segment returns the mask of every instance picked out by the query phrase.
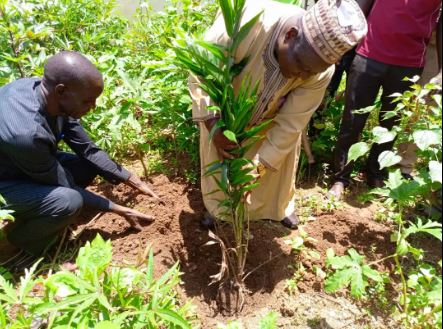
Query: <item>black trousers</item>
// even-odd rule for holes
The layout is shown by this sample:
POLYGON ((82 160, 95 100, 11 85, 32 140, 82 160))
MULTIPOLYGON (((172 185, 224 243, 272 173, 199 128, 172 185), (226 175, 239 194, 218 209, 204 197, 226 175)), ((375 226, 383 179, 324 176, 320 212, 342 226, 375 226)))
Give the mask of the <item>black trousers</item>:
POLYGON ((334 97, 340 85, 342 78, 344 72, 349 76, 350 68, 354 59, 356 55, 356 50, 357 49, 353 48, 343 55, 342 59, 335 65, 335 71, 333 76, 327 88, 327 91, 330 98, 334 97))
MULTIPOLYGON (((390 95, 397 92, 402 93, 408 89, 411 85, 411 81, 403 81, 405 77, 411 78, 422 73, 423 68, 413 68, 390 65, 366 58, 357 54, 352 63, 350 73, 347 81, 345 99, 345 106, 338 138, 334 151, 333 162, 334 177, 336 181, 342 182, 347 186, 350 181, 350 177, 353 167, 352 162, 347 165, 348 152, 351 146, 359 141, 367 120, 369 113, 365 114, 359 114, 353 113, 354 110, 361 109, 373 105, 381 88, 383 89, 381 100, 381 108, 379 116, 379 125, 390 130, 398 122, 399 118, 394 117, 387 120, 383 119, 384 114, 395 109, 396 104, 392 102, 390 95)), ((380 169, 378 158, 382 152, 392 149, 394 142, 380 144, 374 144, 370 152, 366 167, 366 173, 369 179, 384 179, 384 174, 380 169)))
MULTIPOLYGON (((70 224, 79 214, 83 206, 83 199, 80 193, 74 189, 57 186, 44 185, 24 179, 18 180, 0 181, 0 193, 6 201, 6 209, 14 211, 15 221, 7 227, 6 234, 8 241, 14 245, 27 251, 37 256, 41 254, 50 243, 55 240, 57 234, 70 224)), ((57 157, 62 166, 71 173, 77 185, 84 188, 91 183, 97 174, 96 169, 84 160, 71 153, 59 152, 57 157)))

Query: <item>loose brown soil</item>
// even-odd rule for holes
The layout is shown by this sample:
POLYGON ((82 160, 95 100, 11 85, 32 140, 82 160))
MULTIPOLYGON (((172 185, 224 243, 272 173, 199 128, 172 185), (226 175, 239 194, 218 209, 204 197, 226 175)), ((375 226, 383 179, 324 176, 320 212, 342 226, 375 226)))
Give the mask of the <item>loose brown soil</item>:
MULTIPOLYGON (((359 328, 365 324, 373 328, 387 328, 386 322, 366 316, 363 311, 348 301, 322 294, 323 280, 312 271, 314 264, 325 269, 324 261, 327 248, 332 248, 340 255, 350 248, 354 248, 371 260, 380 259, 394 252, 390 237, 390 228, 373 220, 374 207, 352 207, 347 205, 341 210, 317 216, 315 220, 307 222, 303 229, 316 241, 306 245, 322 254, 320 260, 301 259, 307 271, 298 284, 298 293, 290 296, 285 290, 286 281, 293 277, 296 259, 285 240, 297 235, 297 231, 289 231, 277 223, 266 221, 256 222, 251 225, 251 238, 246 272, 252 271, 246 280, 246 286, 249 292, 240 318, 246 328, 256 328, 257 316, 272 310, 280 312, 279 328, 321 328, 324 317, 333 318, 323 313, 331 309, 338 314, 338 321, 351 322, 350 328, 359 328)), ((107 213, 90 223, 97 213, 87 212, 83 214, 75 231, 82 232, 81 241, 91 240, 97 233, 112 241, 115 263, 134 263, 148 243, 153 246, 155 257, 156 275, 160 275, 178 260, 183 276, 179 293, 183 300, 193 300, 202 328, 216 328, 217 323, 226 323, 234 318, 227 318, 218 313, 215 303, 217 291, 216 285, 210 286, 210 276, 217 273, 220 260, 220 251, 216 245, 205 246, 209 239, 208 234, 199 224, 204 208, 199 188, 180 179, 169 178, 162 174, 150 178, 152 187, 164 199, 164 204, 158 204, 148 197, 137 193, 124 185, 113 186, 104 182, 91 188, 115 202, 155 216, 155 222, 144 226, 143 231, 139 232, 129 226, 126 220, 112 213, 107 213)), ((390 263, 382 263, 380 267, 389 267, 390 263)), ((307 190, 302 193, 319 193, 312 190, 307 190)))

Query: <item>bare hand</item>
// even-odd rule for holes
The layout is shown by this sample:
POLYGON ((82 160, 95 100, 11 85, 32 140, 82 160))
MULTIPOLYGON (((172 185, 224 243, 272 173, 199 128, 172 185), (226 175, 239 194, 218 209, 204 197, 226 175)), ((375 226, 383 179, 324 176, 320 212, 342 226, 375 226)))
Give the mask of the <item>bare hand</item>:
POLYGON ((111 211, 122 216, 128 221, 130 225, 140 231, 144 228, 140 225, 140 221, 144 221, 150 223, 154 222, 154 217, 151 215, 144 214, 136 210, 125 207, 119 205, 113 204, 111 211))
MULTIPOLYGON (((212 141, 214 144, 220 157, 223 159, 234 159, 234 156, 228 152, 238 148, 238 146, 236 143, 231 141, 224 135, 222 130, 219 127, 215 132, 213 136, 212 141)), ((210 132, 219 119, 215 118, 209 120, 205 122, 205 124, 209 132, 210 132)))
POLYGON ((158 201, 161 201, 161 198, 144 182, 136 175, 135 174, 131 174, 131 175, 126 183, 130 186, 138 190, 142 193, 146 195, 152 196, 154 198, 158 201))

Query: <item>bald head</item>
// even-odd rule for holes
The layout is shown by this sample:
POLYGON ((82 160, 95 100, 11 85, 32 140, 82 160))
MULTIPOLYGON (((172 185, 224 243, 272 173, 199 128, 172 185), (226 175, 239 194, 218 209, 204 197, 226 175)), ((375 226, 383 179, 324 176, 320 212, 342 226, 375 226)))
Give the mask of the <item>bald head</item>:
POLYGON ((98 70, 86 57, 79 53, 70 51, 63 51, 49 58, 44 68, 44 75, 42 81, 42 88, 47 104, 47 110, 50 115, 66 115, 76 118, 80 118, 94 108, 96 100, 103 91, 103 78, 101 74, 98 70))
POLYGON ((63 51, 51 57, 50 57, 44 67, 44 79, 49 83, 55 85, 59 84, 79 86, 82 85, 95 85, 102 84, 102 75, 94 65, 84 56, 78 52, 68 51, 63 51))

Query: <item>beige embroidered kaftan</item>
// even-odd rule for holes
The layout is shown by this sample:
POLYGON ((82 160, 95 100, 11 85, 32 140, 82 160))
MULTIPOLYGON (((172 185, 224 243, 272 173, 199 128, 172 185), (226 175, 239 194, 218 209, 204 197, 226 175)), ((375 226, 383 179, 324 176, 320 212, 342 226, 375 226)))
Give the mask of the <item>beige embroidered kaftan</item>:
MULTIPOLYGON (((259 94, 257 106, 257 115, 253 120, 253 124, 257 124, 267 119, 274 119, 266 132, 266 137, 254 145, 248 152, 246 156, 251 159, 258 153, 260 160, 268 169, 265 175, 259 180, 260 186, 252 191, 249 215, 251 220, 268 219, 280 221, 294 211, 295 179, 301 144, 301 135, 313 113, 320 103, 334 70, 333 66, 324 72, 313 76, 308 79, 285 79, 281 74, 274 53, 274 48, 278 36, 285 21, 291 16, 303 15, 304 11, 298 7, 267 0, 247 0, 242 22, 246 22, 263 10, 261 18, 238 48, 236 55, 236 61, 249 57, 248 64, 234 82, 234 88, 239 86, 244 76, 250 76, 252 83, 259 81, 259 94)), ((191 76, 190 81, 190 91, 193 101, 193 118, 200 126, 201 185, 205 207, 215 217, 219 211, 217 199, 223 198, 223 193, 207 195, 218 188, 212 177, 203 177, 206 166, 219 158, 213 143, 209 141, 209 133, 202 121, 214 115, 205 109, 210 103, 210 99, 199 87, 198 80, 191 76)), ((227 36, 225 32, 223 17, 219 15, 214 24, 207 33, 205 39, 219 44, 226 44, 227 36)))

